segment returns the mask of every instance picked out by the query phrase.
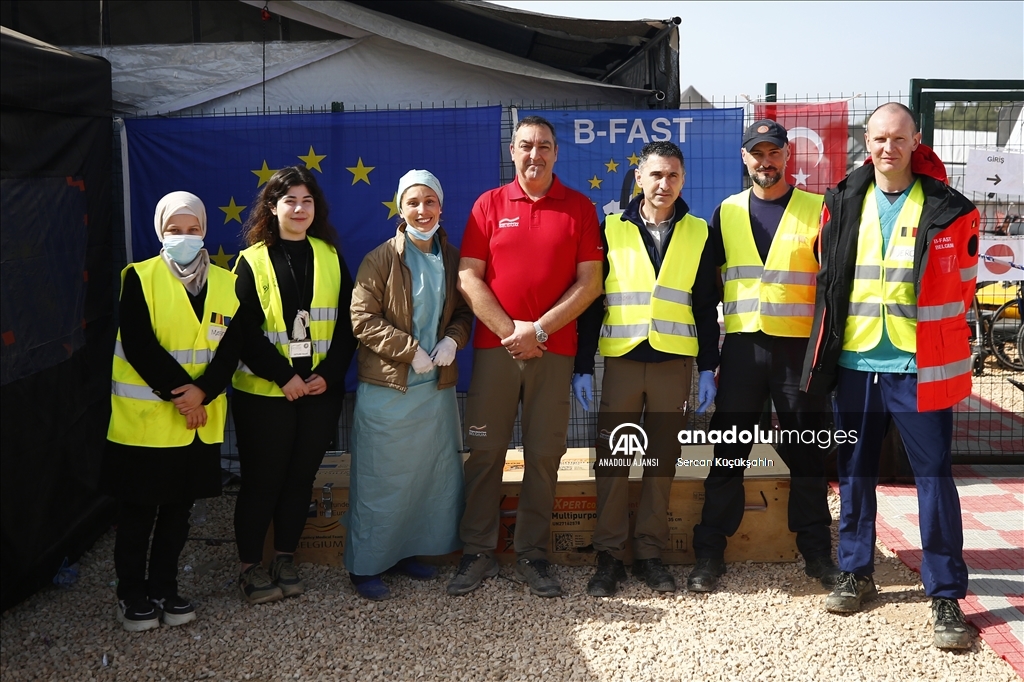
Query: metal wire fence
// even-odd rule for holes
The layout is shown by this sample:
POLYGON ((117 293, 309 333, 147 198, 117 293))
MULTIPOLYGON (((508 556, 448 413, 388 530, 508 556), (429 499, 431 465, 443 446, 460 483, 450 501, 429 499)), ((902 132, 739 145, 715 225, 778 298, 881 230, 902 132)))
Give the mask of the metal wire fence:
MULTIPOLYGON (((966 186, 968 154, 971 149, 1001 150, 1014 143, 1017 153, 1022 153, 1019 124, 1024 104, 1024 91, 1019 90, 1007 92, 994 91, 931 93, 931 97, 919 97, 924 139, 945 163, 951 186, 961 192, 979 208, 982 239, 1024 234, 1019 207, 1023 198, 1018 194, 970 191, 966 186)), ((1001 361, 984 339, 973 339, 980 354, 975 366, 972 397, 956 407, 954 454, 961 461, 1024 461, 1024 387, 1024 372, 1001 361)), ((983 322, 989 319, 1002 302, 1013 299, 1018 288, 1008 282, 990 284, 980 291, 978 310, 983 322)), ((1019 328, 1021 311, 1017 309, 1015 323, 1019 328)), ((1020 348, 1015 351, 1019 366, 1020 348)), ((985 273, 985 267, 979 267, 979 273, 985 273)), ((975 323, 969 313, 969 322, 975 323)))
MULTIPOLYGON (((958 406, 954 454, 966 462, 1010 456, 1024 458, 1024 420, 1020 390, 1006 379, 1024 380, 1021 373, 999 367, 991 357, 980 368, 974 383, 974 397, 958 406)), ((963 191, 967 149, 974 147, 998 148, 1004 146, 1022 106, 1016 94, 1005 101, 987 101, 973 106, 958 102, 939 102, 934 115, 934 148, 947 167, 952 187, 963 191)), ((781 104, 822 102, 844 100, 847 108, 846 172, 863 164, 867 156, 864 133, 867 118, 874 109, 887 102, 911 103, 909 92, 865 94, 837 93, 779 96, 774 100, 781 104)), ((590 101, 509 101, 502 104, 501 159, 501 182, 510 182, 515 173, 508 150, 517 110, 614 110, 622 108, 620 104, 590 101)), ((964 192, 980 209, 984 234, 996 234, 1019 217, 1020 197, 964 192)), ((268 111, 232 110, 202 112, 201 116, 264 116, 311 113, 339 113, 396 110, 392 107, 348 109, 336 102, 330 107, 295 107, 268 111)), ((574 400, 568 435, 569 447, 591 447, 596 435, 596 416, 583 412, 574 400)), ((742 96, 685 102, 682 108, 743 108, 745 126, 754 121, 756 100, 742 96)), ((349 449, 354 395, 348 395, 333 449, 349 449)), ((237 470, 236 449, 233 427, 230 423, 223 451, 226 468, 237 470)), ((424 103, 411 109, 451 108, 493 106, 496 102, 454 102, 424 103)), ((707 429, 711 411, 706 415, 692 417, 691 429, 707 429)), ((603 364, 598 356, 595 383, 599 403, 603 364)), ((743 178, 744 186, 750 185, 736 149, 736 173, 743 178)), ((510 447, 521 447, 521 433, 518 419, 510 447)), ((116 241, 121 251, 115 255, 123 266, 126 257, 122 240, 116 241)), ((121 159, 120 137, 115 135, 115 159, 121 159)), ((115 196, 115 208, 119 213, 124 204, 123 196, 115 196)), ((696 371, 690 405, 696 405, 696 371)), ((465 394, 459 394, 460 411, 464 410, 465 394)), ((115 194, 120 194, 121 183, 114 179, 115 194)))

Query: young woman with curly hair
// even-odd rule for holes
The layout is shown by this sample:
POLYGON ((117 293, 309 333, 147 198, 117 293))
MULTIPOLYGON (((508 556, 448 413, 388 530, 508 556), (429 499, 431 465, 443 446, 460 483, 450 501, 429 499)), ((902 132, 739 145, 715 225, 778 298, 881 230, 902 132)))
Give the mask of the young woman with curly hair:
POLYGON ((342 257, 335 232, 328 220, 328 206, 313 174, 302 166, 278 170, 260 192, 242 232, 248 247, 240 253, 235 267, 238 301, 259 324, 247 324, 241 351, 242 364, 234 376, 233 413, 236 425, 242 482, 235 510, 235 529, 240 561, 239 585, 243 598, 251 604, 264 603, 303 593, 305 588, 292 559, 304 525, 314 478, 326 449, 336 435, 345 392, 344 378, 356 346, 347 313, 353 281, 342 257), (273 521, 275 555, 268 570, 261 565, 265 535, 273 521))

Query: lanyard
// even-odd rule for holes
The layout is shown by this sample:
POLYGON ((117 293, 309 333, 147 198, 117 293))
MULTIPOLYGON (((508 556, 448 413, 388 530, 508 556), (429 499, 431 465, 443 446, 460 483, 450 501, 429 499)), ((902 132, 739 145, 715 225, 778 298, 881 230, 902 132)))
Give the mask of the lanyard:
POLYGON ((292 336, 293 340, 300 340, 308 338, 307 329, 308 331, 310 318, 307 306, 303 306, 304 286, 307 280, 309 260, 313 257, 311 250, 307 255, 304 265, 302 282, 302 286, 300 286, 294 270, 291 258, 286 248, 282 244, 281 249, 285 257, 293 283, 296 289, 296 294, 298 301, 298 307, 292 330, 292 336))

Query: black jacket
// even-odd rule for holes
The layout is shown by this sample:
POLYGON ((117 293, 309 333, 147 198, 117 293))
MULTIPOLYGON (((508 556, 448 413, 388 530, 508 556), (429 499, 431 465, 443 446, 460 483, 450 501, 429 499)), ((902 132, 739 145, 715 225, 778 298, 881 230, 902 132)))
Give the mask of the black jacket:
MULTIPOLYGON (((829 189, 825 196, 825 222, 819 235, 816 250, 820 266, 818 277, 814 319, 804 364, 801 383, 807 393, 827 395, 837 383, 837 364, 842 348, 853 280, 863 202, 874 179, 874 167, 869 163, 853 171, 833 189, 829 189)), ((914 266, 915 293, 920 294, 921 278, 926 266, 930 244, 939 233, 976 209, 965 197, 942 181, 920 173, 925 202, 915 243, 914 266)), ((976 253, 977 241, 970 247, 976 253)))

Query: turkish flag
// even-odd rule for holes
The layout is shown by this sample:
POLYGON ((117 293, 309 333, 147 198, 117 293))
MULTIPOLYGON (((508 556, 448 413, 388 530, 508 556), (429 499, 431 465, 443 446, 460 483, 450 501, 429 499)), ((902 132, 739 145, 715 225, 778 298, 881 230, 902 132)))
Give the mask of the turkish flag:
POLYGON ((773 119, 787 129, 790 149, 790 156, 785 173, 786 180, 792 185, 813 193, 823 194, 827 188, 836 186, 846 175, 847 159, 848 117, 847 100, 822 103, 756 103, 754 113, 756 119, 773 119))

